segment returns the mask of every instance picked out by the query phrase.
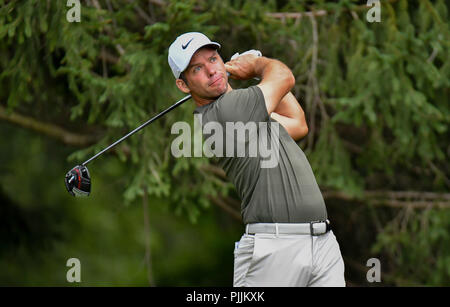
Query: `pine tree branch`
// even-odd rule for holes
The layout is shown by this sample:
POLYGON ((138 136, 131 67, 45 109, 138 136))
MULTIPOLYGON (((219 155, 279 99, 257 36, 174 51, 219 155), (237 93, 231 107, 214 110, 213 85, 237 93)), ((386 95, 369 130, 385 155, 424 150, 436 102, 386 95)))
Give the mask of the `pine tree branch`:
POLYGON ((437 23, 440 27, 443 34, 444 33, 447 37, 447 39, 450 39, 450 33, 447 26, 441 19, 438 13, 430 2, 431 1, 425 0, 421 0, 422 3, 424 3, 427 9, 430 13, 433 18, 437 23))
POLYGON ((148 199, 148 193, 147 188, 143 187, 144 194, 142 199, 143 209, 144 222, 145 238, 145 260, 147 271, 147 279, 150 287, 154 287, 155 285, 154 276, 153 278, 152 262, 150 242, 150 224, 149 220, 148 199))
POLYGON ((317 24, 314 18, 314 16, 310 16, 313 43, 311 47, 312 51, 311 67, 308 76, 307 87, 312 89, 312 95, 308 90, 309 94, 306 100, 308 108, 310 121, 309 125, 310 129, 307 140, 308 148, 313 149, 314 142, 315 126, 316 128, 315 120, 315 116, 317 104, 317 96, 315 83, 317 82, 316 75, 316 70, 318 51, 318 39, 317 24))
POLYGON ((33 118, 16 113, 7 111, 4 107, 0 105, 0 119, 37 132, 49 136, 58 140, 65 144, 80 147, 85 147, 95 143, 100 139, 96 136, 92 135, 84 135, 71 132, 64 129, 56 125, 39 121, 33 118))
POLYGON ((134 4, 134 9, 141 19, 145 21, 146 24, 150 25, 154 23, 153 19, 140 7, 138 3, 135 3, 135 0, 128 0, 129 3, 134 4))
POLYGON ((283 20, 288 18, 301 19, 301 18, 307 16, 305 17, 325 16, 329 13, 328 12, 324 10, 320 10, 318 11, 295 12, 284 12, 266 13, 267 16, 278 19, 282 19, 283 20))
POLYGON ((104 48, 103 47, 99 55, 99 56, 102 61, 107 61, 108 63, 115 64, 120 60, 119 57, 116 56, 110 53, 104 48))
MULTIPOLYGON (((283 21, 286 19, 295 19, 299 20, 303 17, 322 17, 334 13, 334 11, 320 10, 315 11, 295 12, 282 12, 266 13, 266 16, 278 19, 280 19, 283 21)), ((362 5, 359 5, 354 7, 353 6, 351 10, 347 10, 352 14, 352 17, 356 19, 355 14, 356 16, 356 11, 361 11, 368 10, 370 7, 365 4, 362 5)), ((389 0, 386 2, 390 3, 394 3, 398 0, 389 0)))
POLYGON ((148 0, 149 4, 152 4, 158 6, 165 6, 168 4, 163 0, 148 0))
POLYGON ((208 195, 208 199, 213 203, 226 212, 234 219, 237 221, 242 222, 242 218, 240 213, 238 210, 234 209, 232 204, 228 202, 222 197, 218 196, 214 197, 215 196, 208 195))
POLYGON ((203 164, 202 166, 201 164, 200 170, 210 173, 220 178, 220 179, 227 180, 227 177, 225 171, 221 168, 212 164, 203 164))
POLYGON ((405 208, 409 207, 417 209, 428 209, 433 208, 446 209, 450 208, 450 193, 437 193, 431 192, 409 191, 365 191, 362 196, 358 197, 349 195, 343 192, 337 191, 326 191, 322 192, 324 199, 337 199, 350 202, 360 202, 369 203, 375 206, 383 206, 395 208, 405 208))
POLYGON ((326 111, 320 95, 319 83, 317 77, 317 67, 319 48, 319 38, 317 24, 315 17, 310 14, 309 18, 311 22, 313 43, 311 49, 312 56, 311 63, 311 67, 309 71, 308 76, 307 87, 312 89, 312 94, 307 94, 307 103, 309 108, 310 118, 310 132, 308 135, 308 147, 312 149, 314 141, 315 117, 316 111, 317 106, 319 106, 321 112, 321 116, 322 120, 327 121, 329 117, 326 111))
MULTIPOLYGON (((118 53, 122 56, 125 54, 125 50, 122 46, 121 44, 115 44, 116 49, 118 53)), ((102 10, 102 8, 98 0, 92 0, 93 4, 94 7, 98 10, 102 10)), ((111 30, 107 27, 106 26, 105 30, 108 35, 112 37, 114 37, 114 35, 111 30)), ((100 20, 103 21, 103 19, 104 18, 100 17, 100 20)))
POLYGON ((370 197, 386 197, 400 199, 416 199, 437 200, 441 200, 450 201, 450 193, 423 192, 419 191, 386 191, 377 190, 373 191, 367 191, 364 193, 370 197))

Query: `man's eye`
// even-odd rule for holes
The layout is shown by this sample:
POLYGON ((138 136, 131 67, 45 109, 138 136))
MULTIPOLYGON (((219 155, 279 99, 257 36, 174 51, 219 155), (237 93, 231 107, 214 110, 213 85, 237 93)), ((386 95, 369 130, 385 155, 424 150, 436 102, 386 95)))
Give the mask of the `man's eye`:
POLYGON ((193 71, 195 72, 199 72, 201 68, 200 66, 196 66, 198 67, 194 67, 193 71))
POLYGON ((217 57, 212 57, 211 60, 211 62, 213 62, 217 61, 217 57))

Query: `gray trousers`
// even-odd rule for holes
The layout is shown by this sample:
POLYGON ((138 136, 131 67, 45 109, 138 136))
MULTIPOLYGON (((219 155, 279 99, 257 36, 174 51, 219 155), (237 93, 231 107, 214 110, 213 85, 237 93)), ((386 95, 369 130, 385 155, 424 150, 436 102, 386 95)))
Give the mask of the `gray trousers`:
POLYGON ((236 244, 234 254, 234 276, 233 287, 312 287, 329 286, 334 287, 345 286, 344 271, 344 265, 338 242, 333 232, 329 232, 320 236, 302 235, 258 234, 252 235, 244 234, 236 244))

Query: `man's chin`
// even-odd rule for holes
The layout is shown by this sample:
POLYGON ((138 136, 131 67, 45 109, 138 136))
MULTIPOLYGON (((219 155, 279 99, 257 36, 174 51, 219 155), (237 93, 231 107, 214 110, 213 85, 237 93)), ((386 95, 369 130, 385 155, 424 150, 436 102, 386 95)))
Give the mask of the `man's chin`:
POLYGON ((227 82, 225 87, 211 89, 207 92, 205 92, 201 94, 200 93, 196 94, 190 93, 195 97, 199 97, 199 98, 213 101, 218 99, 221 96, 226 93, 227 93, 229 87, 227 82))
POLYGON ((227 92, 227 88, 229 87, 225 87, 223 88, 215 90, 213 93, 210 93, 215 97, 213 98, 217 98, 221 96, 227 92))

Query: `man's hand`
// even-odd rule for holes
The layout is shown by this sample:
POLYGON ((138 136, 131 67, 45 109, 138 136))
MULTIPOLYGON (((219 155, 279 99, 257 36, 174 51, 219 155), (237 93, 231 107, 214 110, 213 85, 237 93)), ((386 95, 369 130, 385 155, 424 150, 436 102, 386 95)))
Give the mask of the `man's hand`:
POLYGON ((258 73, 255 68, 257 67, 257 61, 260 57, 253 54, 243 54, 228 62, 224 64, 228 73, 229 71, 231 79, 246 80, 251 79, 255 77, 258 77, 257 74, 258 73))

